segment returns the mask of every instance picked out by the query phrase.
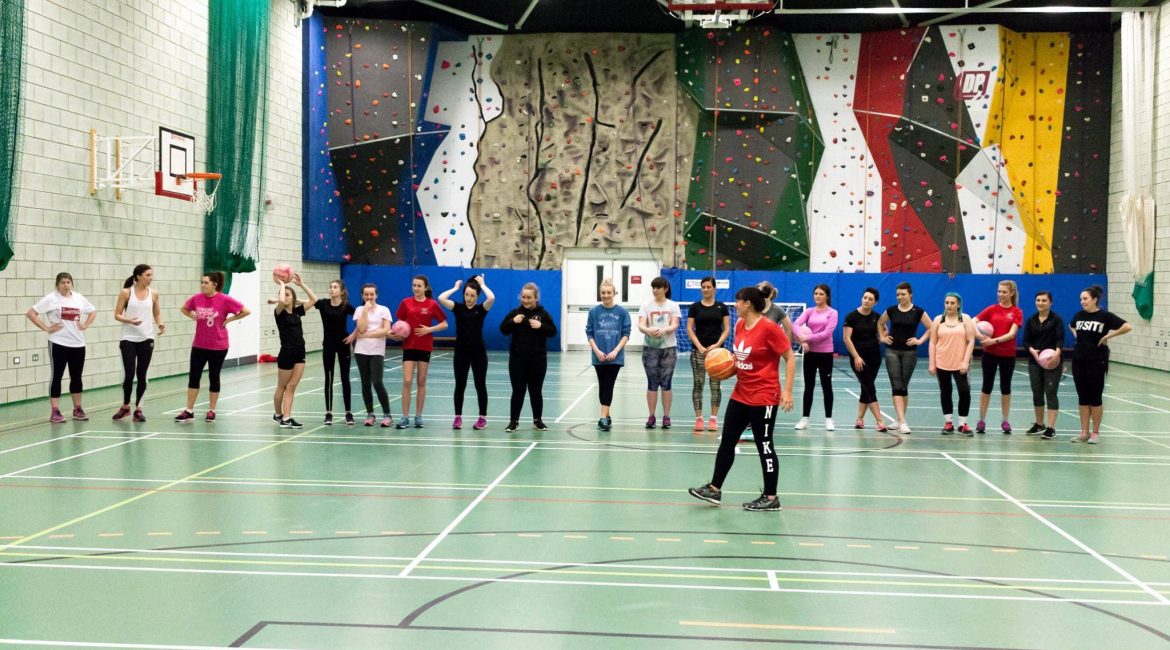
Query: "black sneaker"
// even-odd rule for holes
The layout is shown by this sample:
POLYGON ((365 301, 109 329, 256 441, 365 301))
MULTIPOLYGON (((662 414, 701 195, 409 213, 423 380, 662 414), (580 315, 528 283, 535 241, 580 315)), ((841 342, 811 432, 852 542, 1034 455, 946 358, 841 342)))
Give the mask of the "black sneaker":
POLYGON ((542 419, 537 419, 533 421, 533 428, 539 431, 547 431, 548 427, 543 423, 542 419))
POLYGON ((332 413, 326 413, 324 419, 324 425, 329 426, 333 425, 333 417, 332 413))
POLYGON ((1035 423, 1026 431, 1026 435, 1037 435, 1043 433, 1045 430, 1045 426, 1039 423, 1035 423))
POLYGON ((721 492, 716 490, 708 483, 698 487, 688 489, 689 494, 697 498, 708 502, 715 505, 720 505, 721 501, 721 492))
POLYGON ((275 422, 280 423, 281 423, 282 419, 282 414, 276 413, 275 413, 272 418, 275 422))
POLYGON ((612 422, 611 418, 607 416, 599 419, 597 425, 599 430, 603 431, 607 431, 611 430, 612 422))
POLYGON ((354 416, 351 412, 346 412, 345 417, 345 422, 347 426, 353 426, 356 424, 354 416))
POLYGON ((778 497, 771 499, 762 494, 758 499, 748 502, 743 503, 743 509, 750 511, 780 511, 782 508, 781 503, 778 497))
POLYGON ((518 421, 510 421, 504 430, 505 432, 510 433, 516 432, 518 428, 518 421))
POLYGON ((280 428, 288 428, 299 429, 303 428, 303 425, 291 417, 286 420, 280 420, 280 428))
POLYGON ((176 416, 173 421, 182 423, 189 422, 193 421, 195 417, 192 411, 184 410, 176 416))
POLYGON ((1046 427, 1042 434, 1042 438, 1047 440, 1048 439, 1053 439, 1056 435, 1056 430, 1052 427, 1046 427))

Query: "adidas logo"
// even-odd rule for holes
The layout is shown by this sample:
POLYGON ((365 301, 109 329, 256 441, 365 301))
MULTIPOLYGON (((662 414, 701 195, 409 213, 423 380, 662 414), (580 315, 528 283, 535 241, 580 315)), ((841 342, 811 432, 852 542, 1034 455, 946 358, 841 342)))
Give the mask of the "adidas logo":
POLYGON ((738 370, 747 370, 749 371, 753 369, 753 364, 747 363, 747 359, 752 351, 752 346, 744 347, 743 342, 737 342, 733 347, 733 353, 736 358, 736 365, 738 370))

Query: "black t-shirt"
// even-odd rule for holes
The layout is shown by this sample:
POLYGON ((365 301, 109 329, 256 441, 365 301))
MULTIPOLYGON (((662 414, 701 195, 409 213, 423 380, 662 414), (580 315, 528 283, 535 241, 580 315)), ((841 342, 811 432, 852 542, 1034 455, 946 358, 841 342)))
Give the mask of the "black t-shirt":
POLYGON ((323 346, 328 349, 336 349, 344 346, 343 340, 348 336, 347 326, 351 321, 355 311, 354 306, 346 302, 334 307, 328 298, 321 298, 315 303, 315 307, 320 313, 324 332, 323 337, 323 346))
POLYGON ((722 334, 723 324, 723 318, 730 315, 728 307, 723 303, 716 300, 712 306, 704 306, 700 300, 689 305, 687 318, 695 320, 694 329, 695 335, 704 347, 708 347, 715 343, 722 334))
POLYGON ((916 349, 917 346, 905 344, 909 338, 916 338, 918 329, 925 310, 915 305, 908 311, 902 312, 896 304, 886 310, 892 342, 887 348, 902 351, 916 349))
POLYGON ((1101 309, 1093 313, 1081 310, 1075 315, 1070 324, 1076 335, 1076 342, 1073 360, 1089 361, 1107 359, 1109 355, 1108 346, 1099 346, 1100 340, 1110 331, 1119 329, 1127 322, 1109 311, 1101 309))
POLYGON ((456 328, 456 348, 464 350, 479 349, 484 348, 483 327, 487 312, 483 305, 478 303, 469 310, 463 302, 456 302, 452 310, 454 315, 456 328))
POLYGON ((282 350, 304 349, 305 345, 301 320, 305 313, 304 307, 298 303, 291 313, 282 309, 275 317, 282 350))
MULTIPOLYGON (((1050 311, 1047 319, 1041 323, 1038 314, 1034 314, 1024 323, 1024 347, 1036 349, 1042 351, 1046 349, 1055 349, 1059 350, 1063 347, 1065 332, 1063 320, 1060 315, 1050 311)), ((1029 354, 1029 361, 1035 361, 1029 354)))
POLYGON ((845 317, 844 326, 852 328, 851 340, 856 350, 861 351, 870 351, 880 348, 877 325, 880 317, 876 311, 872 310, 868 316, 855 309, 845 317))

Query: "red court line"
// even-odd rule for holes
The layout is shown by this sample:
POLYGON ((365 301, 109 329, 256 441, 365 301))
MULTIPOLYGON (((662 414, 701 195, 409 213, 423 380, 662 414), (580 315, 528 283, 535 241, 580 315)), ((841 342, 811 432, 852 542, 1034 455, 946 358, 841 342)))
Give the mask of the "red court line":
MULTIPOLYGON (((411 495, 343 492, 305 492, 205 489, 180 489, 170 488, 165 493, 270 496, 364 498, 406 500, 434 500, 469 501, 472 497, 434 495, 411 495)), ((926 509, 804 506, 785 505, 784 510, 874 513, 888 513, 936 516, 956 516, 1030 518, 1029 514, 1016 511, 1004 512, 966 511, 926 509)), ((633 505, 711 508, 710 504, 702 503, 623 500, 547 498, 489 497, 485 501, 533 503, 556 503, 612 505, 633 505)), ((157 489, 123 486, 68 486, 29 484, 0 484, 0 489, 37 489, 79 491, 149 492, 157 489)), ((1044 514, 1046 518, 1116 520, 1127 521, 1170 521, 1170 517, 1160 516, 1138 516, 1071 514, 1044 514)))

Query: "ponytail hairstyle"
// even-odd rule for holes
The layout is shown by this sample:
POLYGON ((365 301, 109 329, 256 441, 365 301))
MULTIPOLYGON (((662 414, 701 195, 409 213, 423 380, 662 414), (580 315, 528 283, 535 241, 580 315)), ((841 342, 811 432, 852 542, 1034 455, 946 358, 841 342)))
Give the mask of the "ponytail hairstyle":
POLYGON ((1013 307, 1018 306, 1018 288, 1016 282, 1012 280, 1005 280, 998 283, 1000 286, 1004 286, 1008 288, 1011 294, 1010 302, 1013 307))
POLYGON ((957 308, 960 314, 962 311, 962 298, 960 294, 956 292, 947 292, 944 297, 944 300, 951 297, 955 298, 958 304, 957 308))
POLYGON ((471 276, 464 284, 464 291, 469 288, 475 290, 477 298, 482 294, 482 288, 479 282, 476 278, 476 276, 471 276))
POLYGON ((203 274, 215 287, 217 292, 222 290, 226 280, 224 272, 218 271, 211 271, 203 274))
POLYGON ((533 292, 535 300, 539 303, 540 296, 540 292, 539 288, 537 284, 533 282, 528 282, 522 286, 521 293, 526 290, 530 290, 533 292))
POLYGON ((342 300, 343 305, 349 303, 349 296, 347 288, 343 280, 339 279, 335 279, 329 284, 337 284, 340 289, 340 296, 342 300))
POLYGON ((139 264, 133 268, 132 274, 124 283, 123 289, 128 289, 134 285, 139 277, 147 271, 152 269, 152 267, 146 264, 139 264))
POLYGON ((764 280, 757 284, 756 287, 758 289, 765 300, 774 300, 777 295, 777 290, 771 282, 764 280))
POLYGON ((425 290, 424 294, 426 298, 432 298, 432 291, 430 283, 428 278, 424 275, 419 274, 412 277, 412 281, 415 280, 420 280, 424 284, 425 290))
POLYGON ((736 300, 743 300, 749 303, 754 311, 763 314, 766 302, 766 291, 755 286, 748 287, 744 287, 738 290, 735 296, 736 300))
POLYGON ((1104 294, 1104 289, 1099 285, 1094 284, 1088 287, 1083 290, 1084 292, 1089 294, 1099 306, 1100 299, 1104 294))

